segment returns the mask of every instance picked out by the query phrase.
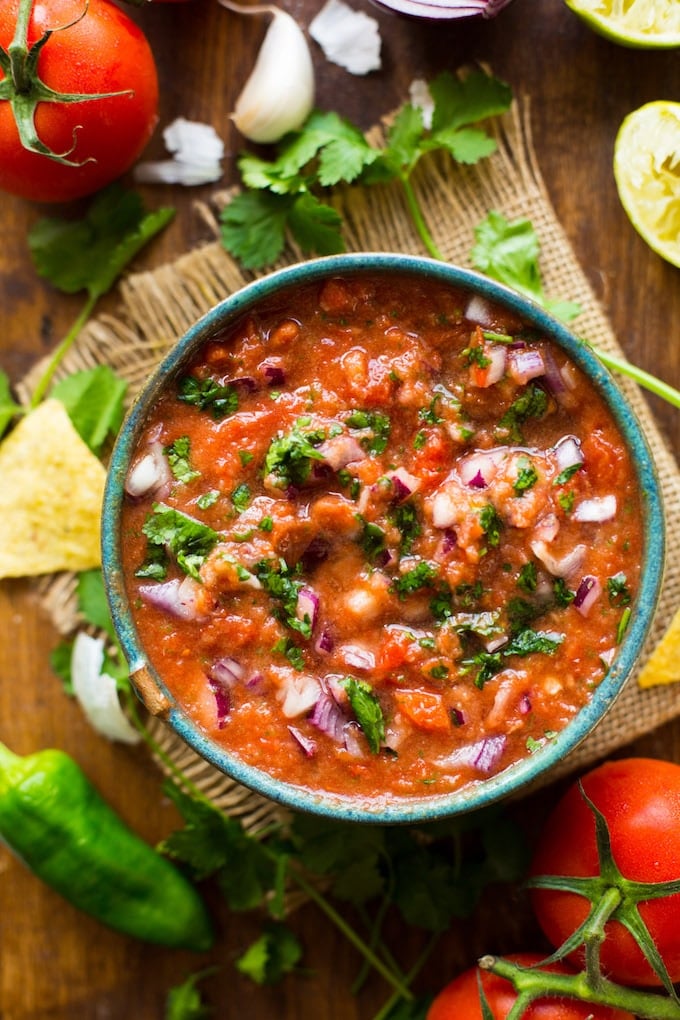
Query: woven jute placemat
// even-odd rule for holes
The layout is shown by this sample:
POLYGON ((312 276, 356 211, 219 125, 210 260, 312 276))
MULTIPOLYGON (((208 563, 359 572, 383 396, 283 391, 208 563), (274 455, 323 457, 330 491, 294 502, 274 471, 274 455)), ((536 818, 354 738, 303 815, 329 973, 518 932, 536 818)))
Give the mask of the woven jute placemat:
MULTIPOLYGON (((530 133, 529 104, 516 106, 493 125, 498 151, 475 167, 460 166, 436 153, 421 161, 413 184, 433 238, 446 260, 462 266, 469 265, 475 226, 493 209, 511 220, 525 216, 531 220, 541 243, 541 265, 547 294, 577 300, 583 309, 575 325, 580 335, 605 350, 621 355, 621 350, 556 217, 537 166, 530 133)), ((115 314, 96 318, 83 331, 61 370, 67 372, 105 362, 129 382, 131 399, 157 363, 187 329, 212 306, 253 278, 238 266, 219 244, 218 209, 230 196, 224 192, 210 205, 196 208, 216 239, 160 268, 130 276, 120 284, 120 303, 115 314)), ((332 200, 344 219, 346 246, 351 251, 387 251, 425 254, 398 186, 338 189, 332 200)), ((563 762, 557 774, 582 768, 663 724, 680 712, 680 690, 673 686, 640 690, 634 674, 611 710, 594 732, 563 762)), ((240 786, 201 759, 158 720, 150 724, 160 746, 218 805, 242 818, 247 827, 261 828, 281 809, 240 786)), ((640 420, 655 456, 664 497, 668 534, 675 534, 680 526, 680 472, 638 388, 626 380, 619 380, 640 420)), ((40 599, 60 632, 72 632, 78 625, 74 576, 64 574, 38 581, 40 599)), ((666 629, 680 601, 680 560, 668 560, 662 594, 642 663, 666 629)), ((285 263, 299 261, 301 254, 292 247, 286 253, 285 263)))

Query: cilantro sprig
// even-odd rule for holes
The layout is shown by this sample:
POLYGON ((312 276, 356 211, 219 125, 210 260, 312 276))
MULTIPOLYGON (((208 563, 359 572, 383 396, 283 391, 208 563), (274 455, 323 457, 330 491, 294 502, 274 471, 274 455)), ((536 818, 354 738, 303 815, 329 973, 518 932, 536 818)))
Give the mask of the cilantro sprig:
POLYGON ((421 109, 409 103, 401 107, 388 130, 384 146, 370 142, 356 126, 334 112, 313 111, 300 130, 288 134, 279 144, 271 161, 245 152, 238 161, 245 190, 234 197, 221 214, 221 233, 223 245, 250 270, 271 265, 282 252, 288 230, 304 253, 329 254, 344 251, 341 218, 335 209, 324 201, 325 190, 339 184, 372 184, 396 181, 402 186, 412 220, 429 255, 442 258, 430 232, 412 184, 412 174, 424 154, 437 150, 445 151, 458 163, 473 164, 495 151, 496 144, 479 123, 508 110, 511 100, 510 86, 478 69, 461 79, 446 71, 429 83, 434 106, 431 128, 426 126, 421 109))

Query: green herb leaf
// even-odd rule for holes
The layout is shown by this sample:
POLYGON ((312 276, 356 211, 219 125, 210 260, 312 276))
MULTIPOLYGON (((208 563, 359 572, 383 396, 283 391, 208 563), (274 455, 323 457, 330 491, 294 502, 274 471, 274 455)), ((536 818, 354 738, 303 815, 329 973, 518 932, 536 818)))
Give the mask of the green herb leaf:
POLYGON ((534 562, 530 561, 522 565, 517 580, 517 585, 520 589, 528 594, 535 593, 537 586, 537 568, 534 562))
POLYGON ((0 437, 4 434, 15 415, 22 410, 21 405, 12 399, 9 378, 4 372, 0 371, 0 437))
POLYGON ((103 579, 102 571, 96 568, 78 573, 76 590, 78 609, 85 622, 105 632, 113 641, 117 640, 111 617, 103 579))
POLYGON ((423 559, 413 568, 392 581, 389 589, 401 598, 405 598, 410 594, 423 588, 433 587, 434 582, 438 576, 439 569, 423 559))
POLYGON ((479 511, 479 516, 480 524, 487 538, 489 546, 496 547, 500 544, 500 540, 503 523, 495 508, 492 504, 487 504, 479 511))
POLYGON ((360 410, 353 410, 345 420, 348 426, 359 431, 370 431, 371 435, 361 437, 361 445, 370 452, 380 454, 384 452, 387 446, 391 429, 391 420, 385 413, 360 410))
POLYGON ((319 430, 310 430, 304 433, 297 423, 289 432, 278 436, 271 442, 265 458, 264 471, 266 476, 270 476, 277 487, 284 489, 290 485, 302 486, 310 476, 312 460, 324 460, 323 456, 314 446, 324 440, 324 433, 319 430))
POLYGON ((65 377, 55 384, 51 391, 50 396, 59 400, 64 406, 76 430, 94 453, 98 454, 107 439, 116 435, 122 422, 124 413, 124 400, 128 386, 127 382, 119 378, 108 365, 100 365, 90 369, 76 372, 65 377))
POLYGON ((142 529, 150 544, 168 548, 175 557, 179 567, 187 574, 195 579, 200 580, 199 568, 219 539, 219 534, 209 527, 179 511, 161 504, 155 504, 152 514, 148 514, 142 529))
POLYGON ((235 412, 238 408, 238 393, 233 386, 220 384, 210 377, 200 380, 193 376, 187 376, 180 379, 178 386, 178 399, 183 402, 196 407, 200 410, 208 410, 216 420, 220 419, 235 412))
POLYGON ((513 485, 513 490, 516 496, 520 497, 534 486, 538 480, 538 474, 531 460, 525 456, 521 456, 518 461, 518 470, 517 477, 513 485))
POLYGON ((124 268, 155 234, 165 227, 174 214, 174 209, 164 208, 146 214, 140 195, 133 191, 126 191, 118 184, 114 184, 97 194, 82 219, 72 220, 49 218, 39 220, 30 230, 28 240, 32 256, 39 275, 48 279, 57 288, 67 293, 75 293, 84 289, 92 297, 100 297, 110 289, 124 268))
POLYGON ((523 439, 521 425, 530 418, 541 418, 547 410, 548 400, 546 393, 542 388, 532 383, 517 398, 504 413, 498 423, 497 430, 502 432, 507 431, 510 438, 517 443, 521 443, 523 439))
POLYGON ((284 248, 286 226, 294 200, 291 196, 261 191, 244 191, 234 196, 220 214, 221 238, 224 247, 248 269, 258 269, 273 264, 281 254, 284 248))
POLYGON ((400 548, 400 553, 405 556, 410 555, 415 541, 422 532, 422 528, 416 507, 411 501, 405 501, 390 509, 388 516, 389 521, 398 529, 401 535, 400 548))
POLYGON ((347 677, 341 682, 347 692, 350 704, 358 723, 367 739, 371 753, 378 754, 385 738, 385 721, 379 701, 371 686, 365 681, 351 677, 347 677))
POLYGON ((266 925, 263 933, 235 963, 236 969, 259 985, 268 985, 277 983, 286 974, 294 970, 302 955, 302 948, 297 938, 289 928, 281 923, 271 922, 266 925))
POLYGON ((180 984, 170 989, 167 997, 164 1020, 207 1020, 213 1011, 203 1004, 201 995, 197 986, 199 982, 209 975, 216 973, 217 968, 210 967, 190 975, 180 984))
POLYGON ((173 477, 178 481, 186 485, 200 476, 200 472, 191 468, 190 463, 190 440, 188 436, 181 436, 163 450, 168 460, 173 477))
POLYGON ((580 306, 572 302, 549 298, 544 294, 539 264, 540 244, 530 220, 521 218, 510 223, 500 212, 492 211, 475 229, 476 244, 472 250, 471 257, 473 264, 488 275, 528 296, 565 321, 569 321, 581 312, 580 306))
POLYGON ((620 572, 608 578, 606 583, 609 601, 612 606, 628 606, 632 600, 632 596, 627 583, 627 578, 624 572, 620 572))

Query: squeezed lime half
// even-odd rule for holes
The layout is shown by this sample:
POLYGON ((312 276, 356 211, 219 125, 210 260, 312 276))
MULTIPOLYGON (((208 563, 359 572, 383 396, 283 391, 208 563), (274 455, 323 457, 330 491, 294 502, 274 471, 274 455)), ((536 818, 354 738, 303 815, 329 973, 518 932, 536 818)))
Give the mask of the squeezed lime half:
POLYGON ((629 47, 666 49, 680 46, 680 0, 566 0, 567 5, 595 31, 615 42, 629 47))
POLYGON ((614 173, 620 200, 632 224, 653 250, 674 265, 680 267, 680 102, 654 101, 639 108, 625 118, 616 137, 614 152, 614 173))

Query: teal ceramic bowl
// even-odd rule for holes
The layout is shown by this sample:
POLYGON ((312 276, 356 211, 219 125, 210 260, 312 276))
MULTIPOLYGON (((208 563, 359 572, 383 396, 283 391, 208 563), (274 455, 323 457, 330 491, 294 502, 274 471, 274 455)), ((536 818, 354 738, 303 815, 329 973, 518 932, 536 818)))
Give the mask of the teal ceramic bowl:
POLYGON ((251 789, 290 808, 347 821, 379 823, 412 823, 437 820, 485 807, 550 777, 550 771, 581 743, 602 720, 621 691, 640 654, 657 604, 664 563, 664 522, 661 493, 652 455, 634 412, 612 378, 592 351, 562 324, 529 299, 477 273, 429 259, 396 254, 362 253, 326 257, 287 267, 247 285, 210 310, 179 341, 154 372, 128 414, 112 454, 103 507, 103 570, 114 623, 129 665, 132 681, 148 709, 163 716, 178 736, 216 768, 251 789), (546 742, 536 752, 495 775, 473 783, 454 793, 380 802, 373 810, 370 803, 300 788, 274 778, 236 758, 202 731, 178 704, 148 661, 136 631, 122 577, 121 520, 125 482, 135 448, 149 411, 169 382, 177 376, 204 342, 283 290, 323 280, 328 277, 360 273, 414 274, 473 291, 485 299, 505 306, 563 349, 602 393, 632 455, 643 503, 643 559, 640 585, 627 630, 611 667, 590 700, 555 738, 546 742))

